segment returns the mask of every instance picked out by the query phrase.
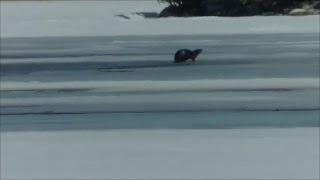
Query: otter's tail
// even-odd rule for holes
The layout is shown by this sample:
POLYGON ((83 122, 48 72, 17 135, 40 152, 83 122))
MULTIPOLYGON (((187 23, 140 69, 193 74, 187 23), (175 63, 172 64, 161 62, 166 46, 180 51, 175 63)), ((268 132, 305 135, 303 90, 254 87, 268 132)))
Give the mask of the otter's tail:
POLYGON ((192 61, 195 62, 195 60, 197 57, 202 51, 202 49, 197 49, 193 51, 192 61))

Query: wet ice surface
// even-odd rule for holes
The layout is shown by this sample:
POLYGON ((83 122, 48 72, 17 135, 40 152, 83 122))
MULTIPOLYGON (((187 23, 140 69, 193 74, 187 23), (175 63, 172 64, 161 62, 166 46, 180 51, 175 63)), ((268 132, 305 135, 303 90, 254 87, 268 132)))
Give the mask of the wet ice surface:
POLYGON ((96 37, 4 38, 1 44, 1 124, 3 130, 89 129, 136 128, 218 128, 259 127, 283 127, 318 126, 319 100, 319 34, 261 34, 259 35, 223 35, 171 36, 132 36, 96 37), (200 49, 204 50, 195 63, 190 62, 179 64, 173 63, 173 55, 179 48, 200 49))

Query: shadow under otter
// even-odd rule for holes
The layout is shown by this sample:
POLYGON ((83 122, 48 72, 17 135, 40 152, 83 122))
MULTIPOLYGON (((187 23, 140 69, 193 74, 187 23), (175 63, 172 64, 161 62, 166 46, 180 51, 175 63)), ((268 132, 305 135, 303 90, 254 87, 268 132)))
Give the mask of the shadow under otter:
POLYGON ((193 51, 186 49, 182 49, 178 50, 175 54, 175 60, 174 58, 175 63, 179 63, 184 62, 190 59, 194 62, 197 57, 202 51, 202 49, 197 49, 193 51))

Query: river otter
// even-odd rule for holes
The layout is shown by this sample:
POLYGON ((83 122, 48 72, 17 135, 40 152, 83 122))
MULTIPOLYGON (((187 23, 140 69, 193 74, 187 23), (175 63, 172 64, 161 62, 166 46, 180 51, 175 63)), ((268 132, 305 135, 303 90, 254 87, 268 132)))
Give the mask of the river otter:
POLYGON ((186 49, 181 49, 177 51, 175 55, 175 63, 185 62, 186 61, 190 59, 191 59, 194 63, 196 58, 202 51, 202 49, 197 49, 193 51, 186 49))

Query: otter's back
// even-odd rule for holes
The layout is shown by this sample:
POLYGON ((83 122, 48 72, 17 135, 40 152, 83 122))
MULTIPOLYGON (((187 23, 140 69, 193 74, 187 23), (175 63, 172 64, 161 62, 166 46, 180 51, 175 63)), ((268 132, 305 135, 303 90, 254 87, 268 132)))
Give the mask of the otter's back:
POLYGON ((187 49, 180 49, 182 50, 178 50, 175 55, 175 62, 183 62, 189 59, 191 59, 193 54, 192 51, 191 51, 187 49))

